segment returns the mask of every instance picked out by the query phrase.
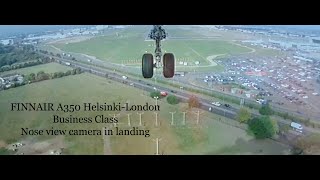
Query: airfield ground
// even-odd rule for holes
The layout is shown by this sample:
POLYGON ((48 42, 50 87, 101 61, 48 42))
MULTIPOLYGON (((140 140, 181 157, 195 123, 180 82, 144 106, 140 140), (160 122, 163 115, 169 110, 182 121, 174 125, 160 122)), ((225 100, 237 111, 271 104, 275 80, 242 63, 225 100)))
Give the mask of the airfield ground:
MULTIPOLYGON (((241 44, 241 40, 245 40, 252 39, 252 36, 231 32, 218 31, 213 29, 207 29, 191 26, 179 26, 179 29, 175 26, 165 26, 169 35, 167 39, 163 41, 162 46, 164 52, 169 52, 174 53, 176 60, 176 71, 197 72, 220 72, 224 70, 223 66, 216 63, 216 59, 231 55, 273 56, 281 56, 283 53, 273 50, 241 44), (208 60, 209 57, 215 56, 224 54, 212 60, 208 60), (194 64, 197 60, 201 64, 194 64), (187 62, 187 65, 181 64, 183 62, 187 62)), ((77 37, 51 42, 45 45, 40 48, 49 50, 55 53, 68 52, 79 53, 76 55, 89 55, 95 57, 100 60, 113 63, 126 65, 133 73, 141 74, 141 58, 143 53, 154 53, 154 42, 146 39, 147 35, 150 30, 151 26, 135 26, 125 29, 120 29, 110 30, 101 36, 93 37, 77 37)))
MULTIPOLYGON (((63 41, 52 44, 64 51, 81 53, 91 55, 96 57, 99 59, 120 64, 122 63, 127 64, 136 64, 140 65, 142 54, 146 52, 153 53, 155 48, 154 45, 154 41, 146 40, 145 39, 150 27, 140 27, 136 28, 131 28, 117 32, 108 35, 95 37, 90 39, 75 43, 63 41)), ((194 66, 196 61, 199 61, 201 66, 209 65, 210 63, 206 57, 219 54, 235 54, 249 52, 250 49, 235 44, 230 41, 227 41, 219 39, 209 39, 192 30, 183 30, 179 31, 168 28, 168 34, 172 33, 167 40, 163 40, 162 47, 164 52, 171 52, 175 54, 177 62, 187 62, 189 66, 194 66), (182 39, 176 39, 173 37, 185 37, 182 39), (198 35, 203 39, 195 39, 198 35)), ((176 64, 180 66, 184 65, 176 64)))
MULTIPOLYGON (((33 136, 23 137, 20 135, 22 126, 37 129, 47 129, 52 127, 62 129, 101 129, 108 125, 95 123, 89 124, 52 124, 52 115, 68 116, 71 115, 67 113, 51 112, 9 112, 10 102, 46 102, 70 104, 81 104, 84 102, 128 102, 134 104, 155 103, 154 99, 150 98, 148 93, 123 84, 107 80, 90 74, 85 73, 79 75, 69 76, 56 79, 39 82, 3 91, 0 94, 0 112, 1 116, 0 123, 0 141, 3 146, 16 142, 23 142, 27 145, 17 153, 23 152, 26 154, 47 154, 51 149, 63 148, 63 154, 104 154, 105 148, 109 148, 109 154, 154 154, 156 151, 156 143, 151 139, 162 138, 160 142, 160 153, 169 154, 287 154, 288 147, 269 140, 257 141, 244 130, 225 123, 237 123, 236 122, 204 111, 200 116, 200 123, 196 125, 196 113, 193 113, 188 109, 186 104, 181 104, 174 106, 167 103, 165 99, 158 102, 161 107, 158 117, 161 127, 155 127, 155 113, 146 111, 143 115, 144 128, 149 129, 151 135, 148 139, 142 136, 110 136, 106 140, 101 136, 33 136), (174 125, 171 125, 171 114, 167 112, 176 111, 174 125), (182 111, 188 111, 186 117, 186 126, 182 125, 182 121, 183 115, 182 111)), ((118 126, 123 128, 127 127, 127 112, 121 112, 118 126)), ((84 112, 82 111, 71 114, 80 117, 87 116, 94 117, 102 112, 84 112)), ((139 125, 139 117, 136 112, 132 112, 131 119, 133 127, 139 125)), ((113 112, 105 112, 101 114, 108 116, 113 114, 113 112)), ((40 69, 33 69, 37 73, 40 69)))

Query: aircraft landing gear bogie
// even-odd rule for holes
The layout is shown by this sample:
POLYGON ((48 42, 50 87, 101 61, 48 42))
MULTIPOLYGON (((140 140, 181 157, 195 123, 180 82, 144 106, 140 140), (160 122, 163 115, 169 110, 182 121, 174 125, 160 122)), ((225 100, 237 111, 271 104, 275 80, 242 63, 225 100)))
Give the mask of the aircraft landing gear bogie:
POLYGON ((153 60, 153 55, 151 54, 144 54, 142 58, 142 73, 144 78, 152 78, 153 74, 154 63, 153 60))
MULTIPOLYGON (((154 73, 154 68, 159 68, 162 66, 157 66, 157 62, 155 63, 153 62, 153 58, 154 59, 152 54, 147 53, 143 55, 142 60, 142 73, 144 78, 152 78, 154 73)), ((163 56, 163 67, 162 65, 163 70, 163 74, 165 78, 171 78, 174 76, 175 62, 174 55, 171 53, 165 53, 163 56)), ((160 64, 159 61, 158 63, 160 64)))
POLYGON ((162 67, 163 69, 163 74, 165 78, 171 78, 174 76, 175 64, 174 55, 171 53, 165 53, 162 58, 161 44, 161 40, 166 39, 167 35, 165 31, 161 26, 162 25, 154 25, 154 26, 149 35, 149 38, 155 40, 156 46, 155 52, 154 53, 154 57, 152 54, 148 53, 144 54, 142 58, 142 73, 144 78, 152 78, 153 74, 153 68, 157 68, 162 67))
POLYGON ((171 53, 165 53, 163 57, 163 74, 165 78, 172 78, 174 75, 175 64, 174 55, 171 53))

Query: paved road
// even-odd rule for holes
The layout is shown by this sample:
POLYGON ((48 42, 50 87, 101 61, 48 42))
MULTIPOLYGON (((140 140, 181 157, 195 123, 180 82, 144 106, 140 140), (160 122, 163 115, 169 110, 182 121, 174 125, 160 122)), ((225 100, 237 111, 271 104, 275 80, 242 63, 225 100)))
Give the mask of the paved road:
MULTIPOLYGON (((215 90, 209 89, 211 88, 200 87, 191 83, 188 81, 183 81, 179 83, 184 83, 184 86, 189 87, 203 91, 210 92, 208 93, 214 92, 218 93, 222 95, 230 96, 239 99, 243 99, 248 103, 255 104, 259 105, 258 104, 255 100, 249 98, 238 96, 233 94, 215 90)), ((270 103, 270 106, 274 109, 278 111, 283 113, 287 113, 293 116, 297 117, 301 117, 306 119, 310 118, 314 120, 320 119, 319 118, 319 116, 315 116, 308 114, 302 113, 304 112, 299 113, 290 109, 286 108, 283 107, 274 103, 270 103)), ((121 65, 104 61, 100 60, 95 57, 89 56, 85 54, 81 53, 72 53, 75 54, 80 55, 87 58, 92 60, 92 64, 93 63, 99 66, 112 68, 119 69, 120 66, 121 68, 121 65)), ((129 71, 131 69, 136 69, 133 67, 131 67, 126 69, 129 71)), ((52 47, 54 48, 62 52, 64 52, 63 51, 53 46, 52 47)), ((160 77, 159 79, 163 80, 164 79, 160 77)))
MULTIPOLYGON (((185 92, 182 90, 173 90, 169 88, 153 84, 142 80, 136 79, 131 77, 127 79, 122 78, 123 75, 107 69, 94 66, 75 61, 54 57, 59 62, 64 65, 68 62, 74 67, 78 67, 87 72, 103 77, 117 81, 122 83, 129 84, 133 83, 135 87, 149 92, 154 91, 154 87, 155 88, 160 91, 164 91, 175 94, 180 100, 186 102, 193 93, 185 92)), ((236 120, 236 116, 239 109, 234 107, 226 108, 228 107, 222 106, 218 107, 211 104, 212 101, 198 96, 200 103, 200 108, 206 111, 208 111, 231 119, 236 120), (211 111, 208 110, 211 106, 211 111)), ((320 131, 314 128, 304 127, 304 134, 308 134, 312 132, 319 133, 320 131)), ((280 126, 286 125, 290 125, 290 122, 279 117, 276 119, 280 126)), ((252 112, 252 117, 257 117, 260 115, 256 112, 252 112)), ((51 55, 46 55, 49 56, 51 55)))
MULTIPOLYGON (((98 67, 90 65, 75 61, 63 59, 55 57, 55 60, 64 65, 67 65, 66 62, 70 63, 72 67, 78 67, 87 72, 109 79, 123 83, 129 85, 133 83, 133 86, 142 90, 151 92, 156 88, 160 91, 166 91, 170 93, 174 93, 180 100, 186 102, 192 94, 192 93, 183 92, 182 90, 173 90, 169 88, 158 86, 142 80, 131 78, 124 79, 122 74, 119 74, 113 71, 98 67)), ((229 108, 223 106, 219 107, 213 106, 209 100, 204 98, 198 97, 200 101, 200 108, 207 111, 235 120, 236 120, 236 115, 239 109, 233 107, 229 108), (211 108, 211 111, 208 109, 211 108)), ((302 135, 306 135, 312 132, 318 131, 314 129, 305 127, 304 134, 298 134, 290 132, 289 135, 297 137, 302 135)), ((291 145, 292 143, 286 138, 279 138, 275 139, 271 138, 272 139, 279 142, 284 144, 291 145)), ((286 125, 290 125, 290 122, 279 118, 280 119, 276 119, 279 123, 280 126, 286 125)), ((255 117, 260 116, 256 112, 251 114, 255 117)), ((110 144, 107 141, 106 145, 110 144)), ((111 153, 106 151, 107 154, 111 153)))
MULTIPOLYGON (((169 93, 171 93, 178 97, 180 100, 185 102, 188 101, 189 97, 193 95, 192 93, 185 92, 181 90, 173 90, 169 88, 156 85, 150 83, 142 80, 132 78, 124 79, 123 79, 122 75, 119 74, 110 70, 105 69, 97 67, 95 67, 85 64, 70 60, 60 59, 61 58, 56 58, 56 60, 59 60, 63 65, 67 65, 64 63, 68 62, 70 63, 72 67, 78 67, 87 72, 103 77, 117 81, 123 83, 130 85, 129 84, 133 83, 135 88, 138 88, 148 92, 154 91, 154 87, 155 88, 160 91, 165 91, 169 93)), ((232 119, 236 119, 236 115, 239 109, 232 107, 229 108, 224 106, 223 105, 219 107, 212 105, 212 101, 205 99, 201 97, 198 97, 198 98, 200 102, 200 108, 207 111, 232 119), (211 111, 209 111, 209 108, 211 108, 211 111)), ((290 122, 283 120, 279 120, 280 123, 289 125, 291 123, 290 122)), ((260 115, 256 113, 252 113, 252 115, 256 117, 260 115)))

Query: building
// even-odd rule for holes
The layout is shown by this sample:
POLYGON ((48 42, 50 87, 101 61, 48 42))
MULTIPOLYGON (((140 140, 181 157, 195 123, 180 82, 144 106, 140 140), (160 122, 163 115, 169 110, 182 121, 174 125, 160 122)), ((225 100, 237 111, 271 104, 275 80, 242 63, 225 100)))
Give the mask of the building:
POLYGON ((0 43, 4 45, 12 45, 13 44, 13 40, 11 39, 7 39, 3 40, 0 40, 0 43))
POLYGON ((243 94, 244 92, 244 90, 243 89, 235 88, 231 88, 231 93, 234 94, 243 94))

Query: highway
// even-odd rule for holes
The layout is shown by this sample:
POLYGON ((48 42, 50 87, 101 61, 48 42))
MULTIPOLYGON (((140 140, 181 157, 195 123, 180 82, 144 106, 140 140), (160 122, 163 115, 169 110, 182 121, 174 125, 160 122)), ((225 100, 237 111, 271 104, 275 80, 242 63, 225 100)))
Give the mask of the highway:
MULTIPOLYGON (((149 92, 154 91, 154 87, 155 88, 160 91, 165 91, 170 94, 174 94, 178 99, 184 102, 188 101, 189 97, 195 94, 188 92, 182 90, 175 90, 157 85, 132 77, 125 79, 122 78, 123 74, 114 71, 99 67, 72 60, 65 59, 54 57, 57 62, 63 65, 66 65, 66 62, 68 62, 74 67, 78 67, 87 72, 109 79, 117 81, 122 83, 129 84, 133 83, 136 88, 149 92)), ((231 119, 236 120, 236 115, 240 108, 231 107, 229 108, 222 105, 219 107, 212 105, 210 100, 197 96, 199 100, 201 109, 206 111, 226 117, 231 119), (208 110, 211 106, 211 111, 208 110)), ((279 117, 275 117, 279 124, 279 126, 290 125, 291 121, 285 120, 279 117)), ((309 127, 304 127, 303 134, 309 134, 310 132, 319 133, 320 131, 316 129, 309 127)), ((261 115, 256 112, 251 112, 252 116, 257 117, 261 115)), ((51 57, 50 55, 42 54, 46 56, 51 57)))
MULTIPOLYGON (((200 87, 190 83, 189 81, 181 81, 180 83, 180 80, 174 83, 176 83, 182 85, 180 86, 189 87, 195 89, 200 90, 207 93, 211 93, 214 92, 227 97, 230 97, 238 99, 244 99, 245 103, 255 104, 261 106, 254 100, 249 98, 243 97, 238 96, 233 94, 220 91, 211 89, 204 87, 200 87)), ((272 103, 269 103, 272 108, 278 112, 287 113, 295 117, 300 117, 306 119, 310 118, 313 120, 319 119, 319 117, 310 114, 306 114, 302 112, 297 112, 287 108, 285 108, 281 106, 271 102, 272 103)), ((90 56, 84 54, 78 53, 74 53, 84 57, 85 61, 83 61, 87 63, 87 59, 90 59, 92 61, 91 64, 94 65, 101 67, 106 67, 100 70, 105 70, 105 68, 110 69, 121 69, 125 68, 125 67, 118 64, 111 63, 109 62, 105 62, 90 56)), ((165 78, 159 77, 159 80, 166 80, 165 78)), ((127 68, 126 70, 127 72, 131 69, 127 68)), ((50 56, 47 54, 42 54, 48 56, 50 56)), ((233 111, 237 109, 231 109, 233 111)), ((82 61, 77 61, 77 62, 81 62, 82 61)), ((56 58, 58 57, 53 57, 56 58)), ((76 61, 71 61, 74 62, 76 61)))
MULTIPOLYGON (((66 61, 70 63, 72 67, 80 67, 83 71, 91 73, 102 77, 120 82, 129 85, 133 82, 133 87, 146 91, 150 92, 155 90, 155 87, 159 91, 165 91, 169 94, 174 94, 180 101, 187 102, 190 96, 194 94, 180 90, 173 90, 169 88, 156 85, 146 82, 142 80, 130 77, 126 79, 124 79, 122 74, 119 74, 113 71, 97 67, 95 67, 75 61, 58 58, 54 58, 61 64, 67 66, 66 61)), ((206 111, 208 111, 232 119, 236 120, 236 116, 239 109, 232 107, 225 107, 223 104, 219 107, 212 105, 212 101, 205 99, 201 97, 198 97, 200 104, 200 108, 206 111), (208 110, 211 106, 211 111, 208 110)), ((279 123, 283 124, 290 125, 289 121, 278 119, 279 123)), ((256 112, 251 114, 255 117, 260 116, 256 112)))
MULTIPOLYGON (((97 67, 81 62, 54 57, 57 62, 63 65, 68 66, 66 63, 69 62, 71 67, 77 68, 78 67, 82 69, 83 71, 87 72, 115 81, 126 84, 130 87, 130 83, 134 87, 146 91, 151 92, 155 90, 155 88, 160 91, 165 91, 169 94, 174 94, 180 101, 187 102, 190 96, 195 95, 187 91, 181 90, 175 90, 150 83, 136 78, 130 77, 124 79, 122 74, 114 71, 99 67, 97 67)), ((200 107, 203 110, 216 114, 226 117, 230 119, 236 120, 237 113, 239 109, 232 107, 229 108, 222 105, 219 107, 212 105, 212 101, 198 96, 200 107), (209 107, 211 110, 210 112, 209 107)), ((303 133, 298 133, 292 130, 290 130, 287 136, 296 137, 303 135, 307 135, 311 133, 311 132, 315 132, 320 133, 317 129, 310 128, 305 126, 303 133)), ((282 138, 273 139, 275 138, 269 138, 278 142, 292 146, 292 142, 285 137, 279 136, 282 138)), ((290 125, 291 122, 280 118, 275 118, 278 122, 279 126, 290 125)), ((259 113, 251 112, 252 116, 255 117, 259 116, 259 113)), ((52 56, 46 55, 50 57, 52 56)))

